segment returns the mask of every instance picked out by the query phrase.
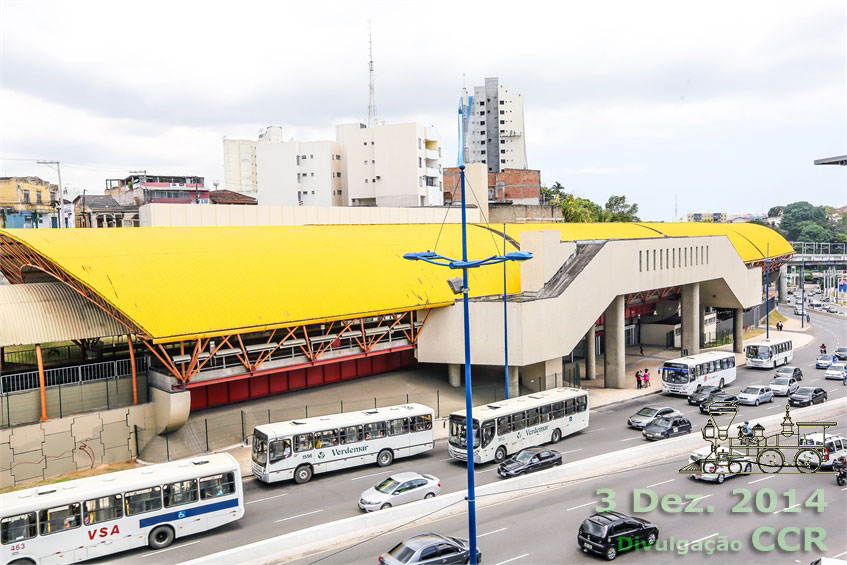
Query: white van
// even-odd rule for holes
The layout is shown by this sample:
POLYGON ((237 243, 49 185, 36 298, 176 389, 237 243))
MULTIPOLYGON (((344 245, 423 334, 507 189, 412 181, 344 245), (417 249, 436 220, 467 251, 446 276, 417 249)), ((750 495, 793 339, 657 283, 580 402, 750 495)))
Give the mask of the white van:
MULTIPOLYGON (((801 440, 801 444, 806 445, 815 445, 819 446, 823 445, 826 449, 826 459, 821 462, 821 467, 831 467, 834 461, 840 457, 847 456, 847 439, 843 436, 836 434, 831 435, 827 434, 825 444, 823 442, 824 438, 824 434, 820 433, 814 433, 806 436, 801 440)), ((799 459, 804 459, 801 454, 799 459)))

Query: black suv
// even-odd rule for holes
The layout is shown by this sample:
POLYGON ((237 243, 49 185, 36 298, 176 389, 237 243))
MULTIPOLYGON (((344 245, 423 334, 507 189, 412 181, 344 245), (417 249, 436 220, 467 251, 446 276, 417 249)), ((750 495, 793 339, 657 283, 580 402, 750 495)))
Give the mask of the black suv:
POLYGON ((601 554, 608 560, 612 560, 622 551, 647 546, 651 546, 656 542, 659 533, 656 525, 640 518, 631 517, 618 512, 605 512, 592 515, 583 522, 578 533, 578 544, 583 551, 601 554))

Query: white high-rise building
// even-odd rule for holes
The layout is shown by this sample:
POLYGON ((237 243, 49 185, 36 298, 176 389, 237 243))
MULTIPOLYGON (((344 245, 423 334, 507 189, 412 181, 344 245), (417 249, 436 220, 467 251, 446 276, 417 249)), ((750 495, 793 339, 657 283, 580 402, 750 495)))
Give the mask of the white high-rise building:
POLYGON ((336 128, 336 139, 341 148, 343 158, 342 181, 346 204, 352 206, 385 206, 394 207, 443 206, 442 172, 441 167, 441 149, 435 128, 416 123, 388 124, 367 127, 363 124, 340 124, 336 128))
POLYGON ((224 188, 250 196, 257 197, 258 191, 256 149, 258 143, 269 142, 282 142, 282 128, 278 126, 269 126, 259 134, 258 141, 237 139, 223 139, 224 158, 224 188))
POLYGON ((342 147, 334 141, 316 141, 298 142, 257 142, 255 156, 257 167, 258 202, 262 205, 302 205, 325 206, 345 206, 347 201, 342 182, 342 147))
POLYGON ((506 87, 500 84, 497 77, 485 78, 485 86, 476 86, 471 97, 464 89, 462 103, 465 163, 485 163, 489 172, 499 172, 504 169, 527 169, 527 162, 524 123, 523 101, 521 95, 510 93, 506 87))

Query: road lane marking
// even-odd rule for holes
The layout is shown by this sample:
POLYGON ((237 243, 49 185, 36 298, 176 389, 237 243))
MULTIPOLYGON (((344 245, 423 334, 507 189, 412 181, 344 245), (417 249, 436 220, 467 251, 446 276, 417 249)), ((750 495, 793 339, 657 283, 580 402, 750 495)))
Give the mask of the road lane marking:
POLYGON ((763 481, 768 480, 774 478, 774 476, 770 476, 762 478, 749 482, 748 483, 748 484, 752 484, 763 481))
POLYGON ((691 503, 696 502, 709 497, 713 495, 711 494, 707 495, 706 495, 695 498, 690 500, 691 503))
MULTIPOLYGON (((688 547, 686 546, 696 543, 709 539, 718 535, 718 533, 714 533, 710 535, 693 541, 684 544, 682 545, 688 547)), ((710 496, 712 495, 707 495, 710 496)))
POLYGON ((489 535, 501 532, 507 529, 507 527, 504 527, 493 531, 477 535, 477 538, 480 538, 489 535))
POLYGON ((797 507, 801 505, 802 504, 798 503, 793 505, 774 512, 772 513, 775 514, 785 512, 793 508, 797 507))
POLYGON ((142 554, 141 557, 145 557, 159 554, 163 552, 172 550, 177 549, 199 543, 204 540, 198 540, 171 547, 163 549, 158 550, 150 553, 142 554))
POLYGON ((256 500, 249 501, 245 502, 245 506, 250 504, 264 501, 286 496, 289 494, 287 493, 283 493, 285 494, 281 494, 256 500))
MULTIPOLYGON (((845 551, 837 555, 833 556, 833 558, 838 558, 842 556, 847 555, 847 551, 845 551)), ((846 489, 841 489, 844 490, 846 489)))
POLYGON ((452 460, 455 458, 451 457, 450 457, 443 459, 439 460, 439 462, 443 462, 452 460))
POLYGON ((576 509, 592 505, 597 503, 600 501, 591 501, 591 502, 577 506, 571 508, 567 508, 566 511, 570 511, 576 509))
POLYGON ((530 554, 526 553, 504 561, 502 561, 495 565, 504 565, 507 563, 509 563, 528 556, 530 554))
POLYGON ((352 478, 349 480, 353 481, 365 478, 391 473, 391 471, 382 471, 384 472, 379 472, 365 475, 352 478))
POLYGON ((607 428, 597 428, 599 429, 586 430, 585 433, 590 433, 604 430, 607 428))
POLYGON ((317 510, 289 517, 278 520, 275 521, 275 523, 283 522, 289 520, 309 515, 319 513, 323 511, 323 509, 318 509, 320 510, 317 510))
POLYGON ((770 410, 779 408, 783 408, 783 406, 781 405, 773 405, 775 406, 768 407, 767 410, 770 410))
POLYGON ((670 482, 672 482, 676 479, 671 479, 657 483, 651 484, 653 485, 648 485, 644 488, 650 488, 661 485, 666 484, 670 482))
POLYGON ((567 451, 561 452, 562 455, 572 453, 577 452, 582 450, 582 448, 577 448, 579 449, 575 449, 567 451))
POLYGON ((635 437, 625 439, 621 440, 620 441, 624 442, 639 439, 645 439, 642 437, 635 436, 635 437))

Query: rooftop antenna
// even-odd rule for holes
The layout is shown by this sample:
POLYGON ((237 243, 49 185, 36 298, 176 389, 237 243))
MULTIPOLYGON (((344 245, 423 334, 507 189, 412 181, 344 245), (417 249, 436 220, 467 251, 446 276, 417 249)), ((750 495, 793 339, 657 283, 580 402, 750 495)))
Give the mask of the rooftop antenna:
POLYGON ((369 98, 368 121, 368 127, 374 127, 377 123, 377 111, 375 101, 374 72, 374 68, 372 52, 372 43, 371 20, 368 20, 369 32, 369 98))

